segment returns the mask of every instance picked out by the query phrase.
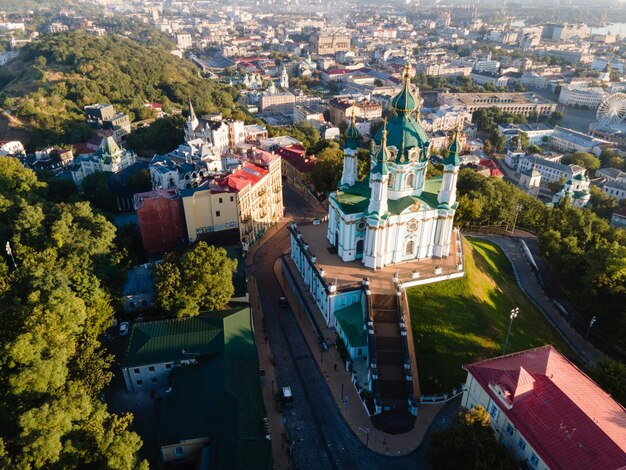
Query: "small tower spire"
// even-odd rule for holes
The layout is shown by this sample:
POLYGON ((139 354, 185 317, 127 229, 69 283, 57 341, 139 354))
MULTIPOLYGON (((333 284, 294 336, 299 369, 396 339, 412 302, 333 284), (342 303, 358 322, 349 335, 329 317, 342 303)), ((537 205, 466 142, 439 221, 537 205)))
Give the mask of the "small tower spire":
POLYGON ((385 119, 381 137, 382 137, 380 147, 374 156, 376 160, 376 164, 372 169, 370 175, 370 180, 371 194, 368 209, 369 214, 376 214, 380 217, 387 212, 388 208, 387 194, 388 192, 389 170, 387 164, 389 157, 389 151, 387 147, 387 122, 385 119))
POLYGON ((358 149, 358 140, 360 136, 355 124, 355 115, 353 110, 351 118, 351 122, 346 132, 346 138, 343 149, 344 157, 341 181, 340 182, 340 189, 345 189, 351 186, 358 181, 358 166, 356 163, 356 156, 358 149))

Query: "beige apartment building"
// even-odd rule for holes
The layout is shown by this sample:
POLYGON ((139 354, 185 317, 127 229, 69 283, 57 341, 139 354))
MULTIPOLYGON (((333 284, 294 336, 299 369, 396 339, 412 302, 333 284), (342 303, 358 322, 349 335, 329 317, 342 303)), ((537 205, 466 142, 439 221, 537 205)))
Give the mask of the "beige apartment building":
POLYGON ((531 92, 523 93, 453 93, 440 95, 439 99, 440 105, 446 105, 465 108, 468 112, 472 113, 480 109, 495 107, 505 112, 517 113, 527 116, 535 112, 540 115, 549 115, 557 109, 557 104, 541 96, 531 92))
POLYGON ((314 53, 321 55, 333 55, 339 52, 346 52, 350 50, 350 35, 347 33, 329 32, 322 31, 310 37, 314 53))
POLYGON ((265 94, 261 97, 260 104, 260 111, 266 113, 278 113, 291 114, 294 112, 295 100, 295 96, 289 92, 283 92, 281 93, 265 94))

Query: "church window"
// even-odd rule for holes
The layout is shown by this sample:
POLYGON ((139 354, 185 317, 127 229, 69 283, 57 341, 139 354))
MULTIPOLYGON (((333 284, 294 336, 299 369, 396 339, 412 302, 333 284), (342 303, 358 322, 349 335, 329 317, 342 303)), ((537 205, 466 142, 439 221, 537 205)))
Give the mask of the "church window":
POLYGON ((389 177, 388 183, 388 187, 393 188, 394 183, 394 179, 395 179, 393 174, 390 174, 389 177))
POLYGON ((357 224, 357 229, 358 231, 362 231, 365 230, 366 226, 366 223, 363 221, 362 221, 357 224))
POLYGON ((405 255, 410 255, 414 253, 414 246, 415 244, 413 240, 409 240, 406 244, 405 251, 405 255))
POLYGON ((412 173, 411 173, 407 176, 406 183, 406 184, 408 188, 412 188, 414 184, 415 179, 415 175, 412 173))

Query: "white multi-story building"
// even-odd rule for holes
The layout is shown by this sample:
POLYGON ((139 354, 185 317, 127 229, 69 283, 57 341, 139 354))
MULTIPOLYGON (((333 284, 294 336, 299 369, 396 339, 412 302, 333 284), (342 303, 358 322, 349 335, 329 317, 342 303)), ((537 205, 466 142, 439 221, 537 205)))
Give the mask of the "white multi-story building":
POLYGON ((451 131, 459 127, 459 126, 464 127, 466 123, 470 123, 472 118, 472 114, 461 108, 456 108, 448 106, 444 106, 435 110, 420 115, 422 125, 425 131, 429 133, 433 133, 439 131, 451 131))
POLYGON ((619 201, 626 199, 626 181, 620 180, 614 181, 607 181, 603 186, 601 190, 610 196, 615 197, 619 201))
POLYGON ((132 151, 120 148, 113 137, 106 137, 102 142, 99 148, 92 154, 87 154, 79 155, 74 158, 74 163, 71 169, 72 177, 75 183, 80 184, 87 175, 97 172, 104 172, 117 173, 133 165, 136 161, 136 154, 132 151))
POLYGON ((238 144, 244 143, 246 139, 245 127, 243 121, 221 119, 221 114, 215 117, 203 117, 198 119, 194 111, 193 107, 190 102, 189 107, 189 113, 185 127, 185 141, 190 142, 199 139, 214 148, 217 153, 228 149, 232 149, 236 148, 238 144))
POLYGON ((547 186, 547 183, 559 181, 562 177, 567 181, 572 180, 576 175, 584 173, 585 169, 577 165, 567 165, 555 162, 542 158, 526 156, 519 159, 519 162, 517 172, 521 174, 528 171, 534 166, 537 171, 541 174, 541 182, 542 186, 547 186))
POLYGON ((602 150, 602 145, 612 145, 610 142, 576 131, 558 126, 556 126, 552 135, 550 138, 550 145, 564 152, 587 152, 599 156, 602 150))
POLYGON ((609 94, 601 87, 582 87, 575 85, 569 85, 562 87, 559 97, 559 102, 564 105, 569 106, 574 106, 585 107, 591 109, 596 109, 609 94))
POLYGON ((515 124, 507 124, 509 123, 498 124, 498 134, 506 136, 507 142, 512 138, 523 133, 527 135, 529 145, 542 145, 547 143, 554 132, 554 128, 545 122, 537 122, 539 123, 515 124))
POLYGON ((626 411, 594 382, 550 345, 490 359, 464 366, 468 373, 461 405, 467 409, 480 405, 489 413, 496 439, 509 449, 524 469, 545 470, 583 468, 587 470, 614 470, 626 467, 626 411))

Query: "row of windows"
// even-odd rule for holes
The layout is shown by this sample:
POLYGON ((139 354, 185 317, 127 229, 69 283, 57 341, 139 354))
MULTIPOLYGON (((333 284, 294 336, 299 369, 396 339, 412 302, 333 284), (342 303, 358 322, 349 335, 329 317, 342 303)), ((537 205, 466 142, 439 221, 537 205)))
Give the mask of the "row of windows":
MULTIPOLYGON (((137 387, 138 386, 142 386, 143 384, 143 380, 136 380, 137 387)), ((157 378, 151 378, 151 383, 154 384, 158 383, 158 382, 157 378)))
MULTIPOLYGON (((171 369, 173 364, 171 363, 166 363, 165 366, 166 369, 171 369)), ((140 374, 141 371, 140 368, 134 368, 133 371, 136 374, 140 374)), ((155 372, 155 367, 153 366, 149 366, 148 369, 149 372, 155 372)))

